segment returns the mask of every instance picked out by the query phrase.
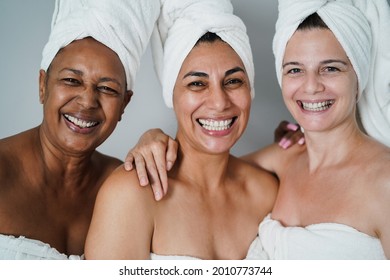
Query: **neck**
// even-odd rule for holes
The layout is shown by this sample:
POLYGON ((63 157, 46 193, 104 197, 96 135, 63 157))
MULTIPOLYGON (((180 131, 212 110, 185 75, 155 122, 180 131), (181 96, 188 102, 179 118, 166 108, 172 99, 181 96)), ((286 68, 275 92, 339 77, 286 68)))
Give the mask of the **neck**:
POLYGON ((203 151, 197 150, 192 147, 187 143, 183 143, 179 141, 179 148, 177 160, 174 168, 170 176, 175 179, 187 182, 192 185, 196 185, 202 188, 213 189, 217 189, 224 185, 227 174, 227 169, 230 156, 229 151, 217 154, 211 154, 203 151))
POLYGON ((359 151, 359 147, 367 138, 359 128, 355 120, 349 122, 327 131, 316 132, 310 131, 305 131, 305 135, 308 157, 309 168, 310 172, 314 172, 320 168, 330 166, 334 166, 342 162, 344 162, 353 156, 356 151, 359 151))
POLYGON ((52 182, 47 185, 75 189, 81 189, 86 186, 90 186, 89 182, 93 171, 93 152, 83 153, 70 153, 60 149, 51 143, 40 127, 37 132, 38 144, 39 148, 37 158, 42 162, 44 175, 47 182, 52 182))

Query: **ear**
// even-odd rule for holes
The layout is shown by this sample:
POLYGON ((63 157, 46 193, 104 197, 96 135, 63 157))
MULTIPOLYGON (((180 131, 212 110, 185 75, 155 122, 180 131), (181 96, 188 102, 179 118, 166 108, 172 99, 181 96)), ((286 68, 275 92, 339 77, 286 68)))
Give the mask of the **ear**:
POLYGON ((39 100, 41 104, 43 104, 45 99, 46 80, 46 73, 45 71, 41 69, 39 73, 39 100))
POLYGON ((133 91, 131 90, 129 90, 125 92, 124 100, 123 101, 122 107, 119 119, 119 122, 122 118, 122 114, 123 116, 126 107, 129 103, 131 99, 132 95, 133 97, 133 91))

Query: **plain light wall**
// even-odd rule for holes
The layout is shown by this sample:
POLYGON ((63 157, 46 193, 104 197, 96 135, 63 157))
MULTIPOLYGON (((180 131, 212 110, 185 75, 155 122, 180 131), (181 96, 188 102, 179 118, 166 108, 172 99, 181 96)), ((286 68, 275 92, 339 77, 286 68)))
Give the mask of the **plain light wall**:
MULTIPOLYGON (((38 80, 42 50, 49 36, 51 19, 54 8, 54 1, 40 0, 29 1, 23 0, 0 0, 0 81, 1 91, 0 114, 0 139, 39 125, 42 120, 42 106, 39 102, 38 95, 38 80)), ((233 154, 240 155, 253 151, 272 142, 274 130, 282 119, 293 120, 285 108, 276 78, 272 50, 272 41, 277 14, 277 0, 232 0, 235 14, 242 18, 247 27, 252 46, 255 64, 255 84, 256 96, 253 101, 250 121, 244 135, 232 150, 233 154)), ((173 111, 165 107, 161 93, 161 88, 155 74, 149 47, 141 61, 141 67, 138 73, 133 97, 115 131, 98 150, 102 152, 119 158, 123 160, 129 148, 133 146, 144 131, 151 128, 160 127, 174 138, 176 129, 176 119, 173 111)))

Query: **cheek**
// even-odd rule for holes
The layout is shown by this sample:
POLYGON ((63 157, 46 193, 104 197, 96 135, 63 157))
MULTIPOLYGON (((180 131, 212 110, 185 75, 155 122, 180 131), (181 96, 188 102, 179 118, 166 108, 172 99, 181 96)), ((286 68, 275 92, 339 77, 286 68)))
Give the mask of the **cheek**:
POLYGON ((123 100, 118 100, 120 99, 116 100, 100 100, 101 107, 104 112, 106 119, 106 121, 118 122, 121 115, 123 104, 123 100))

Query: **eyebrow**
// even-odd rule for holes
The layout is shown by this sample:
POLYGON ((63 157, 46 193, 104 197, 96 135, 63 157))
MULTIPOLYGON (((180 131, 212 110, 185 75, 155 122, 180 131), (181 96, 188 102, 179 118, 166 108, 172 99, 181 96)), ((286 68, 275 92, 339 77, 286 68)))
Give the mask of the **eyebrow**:
MULTIPOLYGON (((69 71, 77 75, 82 76, 84 75, 83 71, 71 68, 64 68, 59 72, 65 71, 69 71)), ((113 82, 121 86, 121 83, 117 80, 113 78, 108 77, 104 77, 100 79, 99 78, 99 82, 113 82)))
POLYGON ((240 67, 236 66, 238 67, 236 67, 225 72, 225 76, 228 76, 237 72, 243 72, 245 73, 244 69, 240 67))
MULTIPOLYGON (((184 79, 189 76, 202 77, 208 77, 210 76, 206 73, 202 72, 191 71, 184 75, 183 79, 184 79)), ((240 67, 235 67, 235 68, 228 70, 225 72, 225 76, 228 76, 240 71, 245 73, 244 69, 240 67)))
MULTIPOLYGON (((327 60, 321 61, 320 64, 338 63, 340 63, 346 66, 348 65, 345 61, 337 59, 329 59, 327 60)), ((297 66, 302 65, 301 63, 297 62, 287 62, 283 64, 282 67, 283 68, 289 65, 293 65, 297 66)))
POLYGON ((78 75, 83 76, 84 73, 80 70, 78 70, 71 68, 64 68, 60 70, 60 72, 67 71, 73 72, 74 74, 78 75))

